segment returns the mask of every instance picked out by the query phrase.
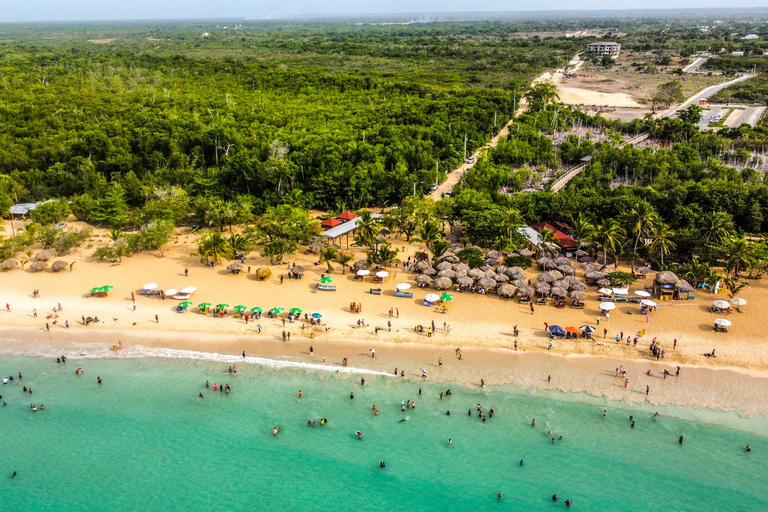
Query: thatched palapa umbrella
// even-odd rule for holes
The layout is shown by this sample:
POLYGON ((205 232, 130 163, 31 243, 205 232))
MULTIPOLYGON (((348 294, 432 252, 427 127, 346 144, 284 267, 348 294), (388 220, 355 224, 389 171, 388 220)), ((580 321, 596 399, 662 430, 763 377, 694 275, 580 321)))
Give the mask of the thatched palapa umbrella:
POLYGON ((573 291, 583 291, 587 289, 587 288, 586 284, 579 282, 578 282, 571 285, 570 288, 573 291))
POLYGON ((458 271, 456 272, 460 271, 469 272, 470 268, 467 264, 463 263, 458 263, 453 266, 453 270, 458 271))
POLYGON ((527 249, 522 249, 518 251, 519 255, 525 257, 531 257, 533 253, 529 250, 527 249))
POLYGON ((559 265, 556 269, 565 275, 573 274, 574 270, 571 266, 567 265, 559 265))
POLYGON ((416 282, 420 284, 430 284, 434 281, 433 280, 432 278, 426 275, 421 274, 421 275, 416 276, 416 282))
POLYGON ((263 268, 259 268, 256 272, 257 279, 262 280, 264 280, 268 278, 272 275, 272 270, 266 267, 261 267, 263 268))
POLYGON ((572 298, 578 301, 582 301, 586 299, 587 295, 584 291, 574 291, 570 292, 571 299, 572 298))
POLYGON ((534 291, 530 286, 525 285, 523 286, 518 287, 518 291, 523 295, 529 297, 533 295, 534 291))
POLYGON ((225 268, 231 272, 236 274, 243 270, 243 264, 235 262, 236 263, 232 263, 225 268))
POLYGON ((478 280, 477 284, 482 287, 488 290, 493 290, 496 286, 496 281, 490 278, 485 277, 479 280, 478 280))
POLYGON ((44 250, 35 255, 34 259, 37 261, 46 261, 54 257, 54 255, 52 252, 44 250))
POLYGON ((551 275, 547 272, 546 272, 542 274, 540 274, 537 278, 537 282, 548 283, 554 282, 556 279, 551 275))
POLYGON ((568 285, 573 285, 580 282, 579 281, 577 277, 571 275, 569 276, 565 276, 563 279, 564 282, 568 283, 568 285))
POLYGON ((428 268, 432 268, 430 262, 427 260, 421 260, 416 263, 415 267, 417 271, 423 271, 428 268))
POLYGON ((56 260, 51 266, 51 270, 54 272, 58 272, 67 268, 69 265, 68 263, 62 260, 56 260))
POLYGON ((497 274, 494 279, 497 283, 504 283, 509 281, 510 279, 507 275, 503 274, 497 274))
POLYGON ((537 260, 537 262, 543 270, 547 270, 556 267, 556 264, 550 259, 546 257, 542 257, 537 260))
POLYGON ((549 293, 551 289, 550 285, 544 282, 537 282, 535 285, 535 289, 537 293, 544 295, 549 293))
POLYGON ((457 279, 457 284, 458 284, 465 287, 472 286, 470 285, 474 284, 474 280, 468 277, 462 277, 457 279))
POLYGON ((437 264, 436 269, 439 271, 450 269, 452 269, 452 265, 450 262, 446 261, 441 261, 441 262, 437 264))
POLYGON ((47 263, 43 261, 34 261, 29 267, 30 270, 34 272, 38 272, 44 270, 48 267, 47 263))
POLYGON ((570 260, 567 258, 563 256, 559 256, 554 259, 554 263, 559 266, 564 265, 570 265, 570 260))
POLYGON ((673 273, 669 271, 658 272, 655 278, 655 281, 661 284, 676 284, 680 279, 673 273))
POLYGON ((9 258, 4 261, 0 264, 0 268, 5 271, 17 268, 20 266, 19 261, 13 258, 9 258))
POLYGON ((485 272, 479 269, 472 269, 468 272, 468 276, 474 279, 481 279, 485 277, 485 272))
POLYGON ((681 280, 676 283, 675 284, 676 289, 677 289, 684 292, 689 292, 694 290, 694 287, 689 283, 685 280, 681 280))
POLYGON ((434 268, 430 267, 426 267, 422 272, 423 275, 432 276, 434 276, 437 272, 434 268))
POLYGON ((368 269, 369 265, 367 261, 368 260, 357 260, 354 264, 355 271, 356 270, 368 269))
POLYGON ((433 286, 437 289, 442 289, 440 290, 448 289, 452 286, 452 282, 450 278, 441 277, 436 279, 433 282, 433 286))
POLYGON ((460 270, 455 270, 455 278, 460 278, 467 277, 467 271, 466 271, 462 269, 460 270))
POLYGON ((556 280, 562 279, 564 277, 562 273, 560 271, 556 270, 551 270, 546 273, 550 275, 556 280))
POLYGON ((640 275, 644 276, 652 272, 652 268, 645 266, 641 266, 643 267, 637 267, 634 269, 634 273, 640 275))
POLYGON ((509 298, 515 295, 518 289, 514 286, 506 283, 499 286, 497 290, 497 294, 503 297, 509 298))
POLYGON ((460 258, 454 254, 449 253, 440 258, 441 263, 442 262, 447 262, 452 264, 460 262, 460 258))
POLYGON ((447 269, 441 270, 437 273, 438 277, 444 277, 449 278, 451 279, 455 277, 456 272, 449 268, 447 269))
POLYGON ((597 280, 596 284, 599 286, 604 287, 602 286, 606 287, 611 286, 611 281, 605 278, 604 278, 597 280))

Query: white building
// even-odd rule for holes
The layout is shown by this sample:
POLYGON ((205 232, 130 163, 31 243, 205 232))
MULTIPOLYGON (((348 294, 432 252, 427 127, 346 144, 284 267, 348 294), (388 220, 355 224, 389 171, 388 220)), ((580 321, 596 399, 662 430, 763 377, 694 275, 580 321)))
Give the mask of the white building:
POLYGON ((759 36, 756 34, 749 34, 741 38, 743 40, 754 40, 759 39, 759 36))
POLYGON ((588 44, 588 52, 599 56, 608 55, 614 58, 618 56, 621 47, 619 43, 611 42, 597 42, 588 44))

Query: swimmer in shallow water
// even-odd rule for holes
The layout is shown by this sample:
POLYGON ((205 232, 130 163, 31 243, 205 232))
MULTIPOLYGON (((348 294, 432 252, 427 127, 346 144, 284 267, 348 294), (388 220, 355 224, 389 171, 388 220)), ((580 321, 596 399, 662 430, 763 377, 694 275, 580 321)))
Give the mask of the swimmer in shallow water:
POLYGON ((357 435, 358 439, 362 440, 362 435, 361 431, 356 431, 355 434, 357 435))
POLYGON ((407 417, 402 419, 398 422, 401 423, 407 421, 411 418, 407 417))

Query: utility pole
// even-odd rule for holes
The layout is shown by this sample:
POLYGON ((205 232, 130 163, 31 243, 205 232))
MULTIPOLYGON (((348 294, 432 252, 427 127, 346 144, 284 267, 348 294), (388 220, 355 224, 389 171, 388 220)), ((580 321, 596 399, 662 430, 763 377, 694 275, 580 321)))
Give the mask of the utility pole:
POLYGON ((439 159, 436 159, 436 168, 435 185, 439 184, 438 183, 439 171, 439 159))
POLYGON ((496 128, 497 124, 497 111, 495 111, 494 116, 494 128, 496 128))
POLYGON ((464 160, 462 161, 466 162, 467 156, 467 135, 465 132, 464 139, 464 160))

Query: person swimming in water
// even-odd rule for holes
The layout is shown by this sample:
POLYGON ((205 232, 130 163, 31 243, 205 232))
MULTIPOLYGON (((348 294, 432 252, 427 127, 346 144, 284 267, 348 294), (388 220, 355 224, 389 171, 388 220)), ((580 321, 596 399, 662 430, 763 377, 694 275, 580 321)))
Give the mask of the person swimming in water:
POLYGON ((552 497, 552 501, 556 502, 558 499, 556 492, 552 497))
POLYGON ((679 442, 682 446, 683 442, 684 439, 682 435, 679 438, 678 442, 679 442))
POLYGON ((519 463, 519 464, 521 467, 524 466, 524 461, 522 458, 519 463))
POLYGON ((565 506, 569 509, 572 503, 570 500, 566 500, 565 502, 565 506))
POLYGON ((411 418, 407 417, 402 419, 398 422, 401 423, 407 421, 411 418))
POLYGON ((745 449, 746 452, 751 452, 751 448, 749 444, 748 444, 745 449))
POLYGON ((504 495, 500 493, 494 493, 500 500, 504 495))
POLYGON ((381 463, 380 461, 380 468, 386 468, 386 464, 383 460, 381 463))
POLYGON ((279 433, 281 429, 279 427, 275 427, 273 430, 273 435, 275 435, 275 436, 279 433))
POLYGON ((360 441, 361 439, 362 441, 362 432, 360 431, 355 431, 355 433, 360 441))

